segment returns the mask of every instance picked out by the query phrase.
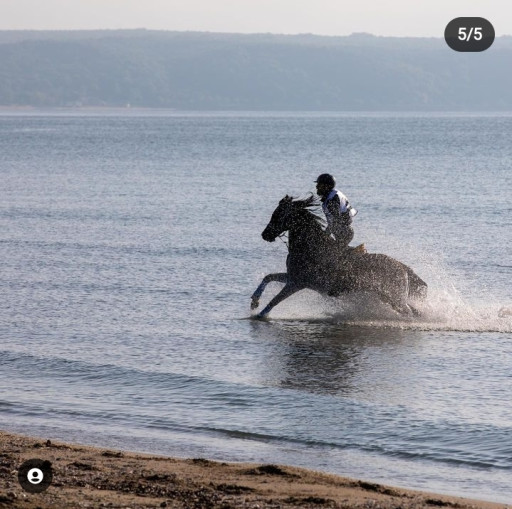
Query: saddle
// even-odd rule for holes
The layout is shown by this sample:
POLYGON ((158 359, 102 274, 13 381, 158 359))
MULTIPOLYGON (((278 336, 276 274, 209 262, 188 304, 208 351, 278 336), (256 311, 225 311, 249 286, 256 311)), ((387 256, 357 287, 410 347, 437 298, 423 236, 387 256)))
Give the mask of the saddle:
POLYGON ((362 243, 355 247, 352 247, 348 246, 348 250, 349 249, 351 254, 363 254, 367 253, 367 251, 364 243, 362 243))

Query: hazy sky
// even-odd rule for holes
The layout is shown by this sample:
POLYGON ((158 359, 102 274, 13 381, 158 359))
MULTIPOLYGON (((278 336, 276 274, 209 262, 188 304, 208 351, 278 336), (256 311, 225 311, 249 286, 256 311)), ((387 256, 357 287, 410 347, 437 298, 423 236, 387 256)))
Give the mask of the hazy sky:
POLYGON ((466 16, 477 16, 487 18, 494 26, 497 35, 512 35, 512 0, 270 0, 0 0, 0 29, 54 29, 135 28, 254 33, 266 32, 291 34, 308 33, 327 35, 348 35, 354 32, 368 32, 378 35, 443 37, 445 27, 452 18, 466 16))

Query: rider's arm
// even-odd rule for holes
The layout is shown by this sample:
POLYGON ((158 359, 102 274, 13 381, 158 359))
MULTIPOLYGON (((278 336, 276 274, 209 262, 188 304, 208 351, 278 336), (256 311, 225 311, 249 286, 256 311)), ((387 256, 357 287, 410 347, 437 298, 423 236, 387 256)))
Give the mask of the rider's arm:
POLYGON ((340 200, 338 195, 333 196, 327 203, 327 208, 334 218, 336 218, 340 216, 340 204, 341 206, 340 200))
POLYGON ((331 230, 334 234, 338 228, 342 228, 350 224, 351 220, 350 215, 348 211, 341 213, 341 204, 339 196, 335 195, 327 204, 327 208, 332 215, 332 219, 331 230))

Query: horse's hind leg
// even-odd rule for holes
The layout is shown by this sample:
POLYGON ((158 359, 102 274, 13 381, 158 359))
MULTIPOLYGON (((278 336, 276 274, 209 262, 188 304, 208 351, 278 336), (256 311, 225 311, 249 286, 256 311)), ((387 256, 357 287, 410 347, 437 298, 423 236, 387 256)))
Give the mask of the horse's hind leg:
POLYGON ((379 296, 380 300, 385 303, 390 305, 392 309, 401 315, 406 316, 410 316, 411 314, 415 315, 415 310, 407 303, 405 299, 401 299, 396 296, 389 295, 388 293, 380 293, 379 296))
POLYGON ((427 294, 428 285, 411 269, 405 265, 408 275, 408 281, 409 285, 408 294, 409 298, 417 300, 423 300, 426 298, 427 294))
POLYGON ((251 297, 251 309, 256 309, 259 305, 259 300, 268 283, 273 282, 287 283, 288 278, 286 273, 273 273, 265 276, 251 297))
POLYGON ((409 303, 408 302, 408 306, 411 311, 413 316, 416 318, 421 317, 422 315, 421 311, 419 310, 415 307, 409 303))
POLYGON ((403 316, 410 316, 414 314, 413 310, 409 305, 407 300, 408 292, 408 283, 407 276, 405 273, 403 278, 401 274, 397 274, 394 283, 383 289, 379 292, 379 298, 384 302, 390 305, 394 311, 403 316))

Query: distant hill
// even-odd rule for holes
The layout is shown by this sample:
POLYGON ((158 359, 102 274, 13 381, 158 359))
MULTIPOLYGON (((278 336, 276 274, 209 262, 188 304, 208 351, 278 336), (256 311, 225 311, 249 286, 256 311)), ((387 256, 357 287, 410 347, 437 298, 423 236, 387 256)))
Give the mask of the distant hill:
POLYGON ((361 34, 344 37, 328 37, 309 35, 290 36, 266 34, 250 35, 136 30, 102 31, 0 31, 0 105, 50 107, 81 106, 122 106, 168 108, 183 110, 245 110, 424 111, 434 110, 457 111, 512 111, 512 37, 499 37, 490 49, 481 53, 457 53, 450 49, 442 38, 390 38, 361 34))

